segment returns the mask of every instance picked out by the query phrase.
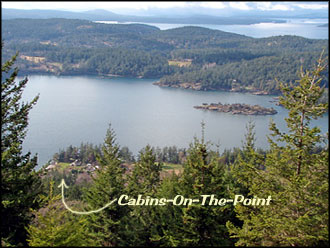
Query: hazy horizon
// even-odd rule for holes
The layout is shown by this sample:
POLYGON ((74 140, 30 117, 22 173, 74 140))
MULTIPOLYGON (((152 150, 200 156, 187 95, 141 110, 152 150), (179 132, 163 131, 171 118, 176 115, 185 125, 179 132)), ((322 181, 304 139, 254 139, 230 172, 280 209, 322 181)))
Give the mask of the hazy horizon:
POLYGON ((159 15, 197 15, 195 14, 222 16, 247 15, 252 14, 276 16, 277 15, 291 17, 289 16, 318 14, 328 15, 328 2, 136 2, 52 2, 16 2, 2 1, 2 8, 28 10, 56 10, 77 12, 81 12, 97 10, 104 10, 113 12, 117 14, 128 15, 154 16, 159 15))

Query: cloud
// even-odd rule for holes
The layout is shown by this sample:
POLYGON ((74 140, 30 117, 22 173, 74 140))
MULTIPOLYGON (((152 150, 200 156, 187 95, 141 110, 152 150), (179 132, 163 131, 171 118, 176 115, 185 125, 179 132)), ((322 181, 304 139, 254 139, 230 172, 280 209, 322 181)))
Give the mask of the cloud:
POLYGON ((197 4, 201 7, 207 8, 218 9, 222 9, 227 7, 227 5, 221 2, 202 2, 197 4))
POLYGON ((3 8, 29 9, 55 9, 68 10, 79 11, 83 10, 104 9, 108 10, 119 9, 127 9, 146 10, 152 8, 164 9, 169 8, 199 7, 209 8, 216 9, 222 9, 227 7, 227 5, 220 1, 216 2, 166 2, 159 1, 161 2, 154 2, 150 1, 146 2, 140 2, 138 1, 126 2, 121 1, 119 2, 81 2, 78 1, 74 2, 13 2, 5 1, 1 3, 3 8))
POLYGON ((324 9, 328 8, 328 4, 308 4, 302 3, 304 4, 293 4, 293 5, 303 9, 324 9))
POLYGON ((55 9, 79 11, 83 10, 104 9, 108 10, 117 9, 134 9, 141 10, 139 9, 158 8, 162 8, 185 7, 187 4, 184 2, 125 2, 83 2, 75 1, 77 2, 2 2, 2 7, 5 8, 30 9, 55 9))
POLYGON ((229 2, 229 6, 232 8, 243 10, 250 10, 253 9, 249 6, 248 6, 246 2, 229 2))
POLYGON ((303 9, 323 9, 328 8, 328 3, 298 2, 225 2, 217 1, 209 2, 205 1, 197 2, 180 2, 182 1, 174 2, 163 2, 159 1, 137 2, 136 1, 130 2, 112 2, 108 1, 98 2, 99 1, 93 2, 74 1, 68 2, 41 2, 20 2, 2 1, 2 7, 5 8, 28 9, 55 9, 59 10, 82 11, 97 9, 103 9, 111 11, 116 9, 145 10, 153 8, 163 9, 172 8, 183 8, 188 7, 218 9, 232 8, 242 10, 249 10, 256 9, 264 11, 280 10, 285 11, 294 10, 298 8, 303 9))
POLYGON ((275 4, 271 2, 258 2, 254 4, 256 4, 256 8, 263 11, 276 10, 280 10, 284 11, 295 10, 288 4, 275 4))

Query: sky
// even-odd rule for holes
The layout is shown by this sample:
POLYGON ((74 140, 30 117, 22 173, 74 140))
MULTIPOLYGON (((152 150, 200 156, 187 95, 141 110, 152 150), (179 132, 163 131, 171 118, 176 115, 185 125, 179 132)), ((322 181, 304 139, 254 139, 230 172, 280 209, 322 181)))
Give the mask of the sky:
POLYGON ((299 9, 303 10, 319 10, 328 8, 328 1, 320 2, 231 2, 215 1, 209 2, 205 1, 201 2, 188 2, 180 1, 164 2, 160 1, 150 2, 152 1, 144 2, 135 1, 137 2, 108 2, 104 1, 100 2, 95 1, 91 2, 80 1, 72 2, 52 2, 42 1, 30 2, 26 1, 22 2, 6 1, 2 1, 2 8, 29 9, 48 9, 59 10, 80 11, 84 11, 98 9, 103 9, 120 13, 131 10, 146 10, 156 8, 156 9, 179 8, 197 7, 216 9, 224 9, 251 10, 270 11, 274 10, 291 11, 299 9))

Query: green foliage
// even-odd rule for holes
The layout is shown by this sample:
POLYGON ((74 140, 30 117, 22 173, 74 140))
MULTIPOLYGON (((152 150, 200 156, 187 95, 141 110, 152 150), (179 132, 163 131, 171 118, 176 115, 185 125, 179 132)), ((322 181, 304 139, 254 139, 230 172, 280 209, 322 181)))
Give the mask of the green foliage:
POLYGON ((250 196, 266 197, 271 196, 272 200, 270 206, 260 206, 256 207, 237 205, 235 210, 239 219, 243 221, 243 227, 238 227, 228 221, 227 226, 233 237, 239 238, 236 245, 259 246, 323 246, 329 244, 328 235, 328 147, 323 146, 319 152, 315 153, 315 147, 325 141, 318 127, 310 127, 310 120, 323 115, 327 110, 327 104, 318 103, 318 99, 322 96, 323 90, 320 86, 321 82, 320 74, 325 68, 324 60, 320 59, 314 71, 301 72, 298 85, 292 86, 281 84, 283 94, 280 103, 289 110, 289 115, 286 119, 288 130, 282 133, 273 122, 270 126, 273 138, 269 138, 271 147, 265 158, 255 150, 252 146, 248 146, 238 164, 238 169, 235 173, 238 181, 246 187, 250 196))
POLYGON ((154 149, 157 161, 160 162, 176 164, 181 164, 184 162, 186 155, 186 149, 184 148, 178 148, 175 146, 166 146, 161 149, 161 148, 158 147, 152 149, 154 149))
POLYGON ((35 208, 38 204, 38 196, 40 189, 40 179, 34 169, 37 165, 37 156, 31 157, 30 153, 22 154, 22 144, 26 135, 28 123, 28 115, 34 104, 36 104, 38 97, 36 97, 30 102, 22 103, 22 93, 28 81, 27 78, 19 82, 15 81, 18 74, 18 68, 12 69, 18 53, 2 65, 1 100, 1 233, 2 235, 1 240, 12 245, 26 245, 26 231, 24 228, 31 219, 30 208, 35 208))
MULTIPOLYGON (((169 204, 166 208, 157 208, 157 217, 158 229, 157 233, 152 236, 152 240, 157 241, 159 245, 170 246, 227 246, 232 244, 225 226, 227 220, 233 220, 233 211, 229 205, 225 206, 212 206, 207 203, 206 205, 196 204, 177 206, 169 204)), ((215 152, 209 151, 203 139, 200 141, 196 138, 189 148, 187 157, 183 166, 184 169, 181 175, 177 176, 174 174, 170 177, 163 180, 158 192, 158 197, 163 197, 170 199, 178 195, 193 199, 200 199, 201 195, 214 195, 217 199, 228 197, 228 191, 224 184, 226 180, 225 175, 225 166, 218 161, 219 154, 215 152)))
MULTIPOLYGON (((172 204, 168 204, 165 206, 161 206, 154 208, 154 212, 152 222, 155 230, 151 234, 150 239, 155 245, 160 246, 171 247, 178 246, 182 245, 182 237, 180 234, 183 228, 182 216, 183 212, 181 206, 175 206, 172 204)), ((179 194, 180 188, 179 181, 179 177, 174 172, 171 176, 164 178, 158 188, 156 196, 158 198, 172 199, 179 194)))
MULTIPOLYGON (((101 151, 101 146, 99 145, 95 145, 88 143, 80 143, 82 144, 78 147, 74 146, 71 145, 65 149, 61 149, 59 152, 54 154, 53 157, 53 162, 64 163, 71 163, 77 160, 83 164, 84 165, 89 164, 87 163, 94 164, 98 163, 97 161, 97 157, 101 157, 102 156, 101 151)), ((129 149, 128 147, 122 147, 121 149, 120 147, 119 155, 121 159, 127 162, 133 162, 136 160, 135 159, 132 153, 129 149)))
POLYGON ((230 48, 201 48, 197 49, 177 49, 171 52, 171 57, 182 60, 187 59, 191 59, 195 65, 203 65, 209 63, 215 63, 219 65, 225 64, 233 62, 238 62, 244 60, 249 60, 254 59, 259 57, 273 55, 269 51, 267 52, 254 51, 252 52, 244 49, 230 48))
POLYGON ((131 177, 129 175, 129 181, 128 190, 132 196, 136 196, 137 194, 150 195, 154 195, 158 186, 160 182, 160 172, 162 169, 162 164, 156 161, 156 157, 151 147, 147 145, 144 150, 140 151, 139 158, 138 162, 134 166, 131 177))
POLYGON ((84 164, 91 163, 95 163, 96 161, 96 157, 101 154, 101 150, 100 146, 96 146, 92 144, 88 143, 81 143, 80 147, 76 147, 71 145, 64 150, 64 149, 59 151, 58 153, 54 154, 53 159, 56 162, 72 163, 73 161, 77 160, 84 164))
MULTIPOLYGON (((125 193, 124 180, 124 171, 121 167, 121 161, 119 157, 119 152, 120 148, 116 143, 115 133, 109 124, 104 143, 102 147, 102 156, 98 157, 98 161, 101 167, 93 176, 92 184, 91 186, 84 195, 90 209, 86 210, 92 210, 101 208, 111 201, 125 193)), ((88 228, 97 244, 103 246, 112 246, 125 245, 128 241, 123 238, 126 226, 126 220, 128 217, 128 208, 125 206, 121 206, 117 204, 113 204, 108 207, 99 213, 88 215, 88 228)))
MULTIPOLYGON (((151 147, 148 144, 144 149, 140 151, 138 162, 134 166, 131 175, 128 175, 128 181, 127 190, 130 197, 137 198, 140 194, 144 199, 148 196, 154 198, 159 187, 160 183, 160 172, 162 169, 162 164, 156 161, 156 157, 151 147)), ((135 227, 134 230, 131 234, 131 244, 139 246, 149 246, 153 244, 150 238, 157 228, 158 224, 155 220, 158 206, 131 206, 130 217, 130 225, 135 227)))
POLYGON ((109 48, 105 49, 96 49, 90 50, 90 55, 78 69, 74 69, 74 72, 84 72, 104 75, 114 75, 129 76, 138 77, 153 78, 168 74, 171 72, 171 68, 168 65, 167 59, 154 52, 146 52, 134 49, 112 49, 109 48))
MULTIPOLYGON (((312 67, 313 63, 319 56, 319 51, 315 52, 295 52, 297 53, 288 52, 284 54, 279 53, 274 55, 268 56, 259 55, 254 58, 252 56, 243 56, 241 50, 237 50, 231 55, 226 55, 229 57, 228 62, 225 62, 226 58, 216 55, 215 58, 217 59, 216 64, 211 65, 215 59, 204 60, 202 65, 191 71, 191 69, 162 77, 160 82, 166 85, 175 85, 188 82, 201 84, 201 90, 228 90, 236 88, 242 91, 246 91, 248 87, 252 87, 256 90, 263 90, 273 94, 280 94, 280 86, 276 78, 281 81, 288 83, 294 83, 298 78, 299 70, 301 66, 308 67, 312 67), (218 60, 225 60, 222 62, 218 60)), ((322 85, 328 87, 328 70, 322 72, 324 78, 322 85)), ((185 56, 188 58, 194 58, 194 56, 185 56)), ((200 52, 202 57, 204 53, 200 52)))
MULTIPOLYGON (((187 160, 184 165, 183 176, 179 179, 181 195, 194 199, 198 198, 202 195, 215 195, 216 199, 228 197, 228 193, 224 184, 225 180, 225 165, 218 162, 218 154, 209 152, 203 140, 195 139, 194 143, 189 148, 187 160)), ((184 225, 181 231, 183 245, 188 246, 226 246, 231 245, 225 225, 226 221, 232 218, 230 206, 213 206, 197 204, 193 204, 183 209, 182 221, 184 225)))
POLYGON ((135 159, 133 154, 129 149, 129 148, 125 146, 121 148, 119 152, 119 155, 122 160, 129 163, 135 162, 135 159))
POLYGON ((30 246, 50 246, 54 247, 61 246, 59 247, 76 246, 90 246, 95 245, 94 241, 91 238, 88 233, 86 216, 74 215, 66 209, 65 209, 60 201, 62 195, 54 195, 53 192, 54 180, 50 184, 50 190, 48 196, 44 198, 44 206, 37 211, 33 211, 36 217, 31 224, 26 228, 29 234, 28 241, 30 246))
MULTIPOLYGON (((51 181, 54 181, 55 185, 59 185, 61 182, 63 178, 65 182, 70 188, 70 189, 66 194, 66 199, 71 200, 78 200, 82 199, 82 197, 85 191, 89 188, 91 184, 90 182, 85 180, 81 182, 78 182, 77 179, 79 175, 74 169, 69 170, 65 171, 54 170, 45 172, 45 174, 42 178, 42 180, 43 188, 47 188, 47 185, 49 185, 51 181)), ((54 194, 59 194, 61 193, 61 189, 59 188, 55 188, 54 190, 54 194)), ((43 191, 43 195, 47 195, 47 191, 43 191)))

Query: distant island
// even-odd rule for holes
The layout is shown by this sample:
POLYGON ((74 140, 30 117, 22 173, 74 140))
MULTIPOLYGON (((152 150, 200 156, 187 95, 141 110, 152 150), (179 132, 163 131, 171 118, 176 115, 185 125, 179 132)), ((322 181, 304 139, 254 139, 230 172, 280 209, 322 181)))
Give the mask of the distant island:
POLYGON ((328 27, 328 23, 326 23, 324 24, 318 25, 318 27, 328 27))
POLYGON ((229 104, 223 104, 219 102, 220 103, 213 103, 209 104, 205 103, 199 106, 194 106, 194 108, 199 109, 209 110, 228 113, 234 114, 251 115, 272 115, 277 114, 276 110, 272 108, 267 108, 257 105, 239 104, 241 103, 229 104))

